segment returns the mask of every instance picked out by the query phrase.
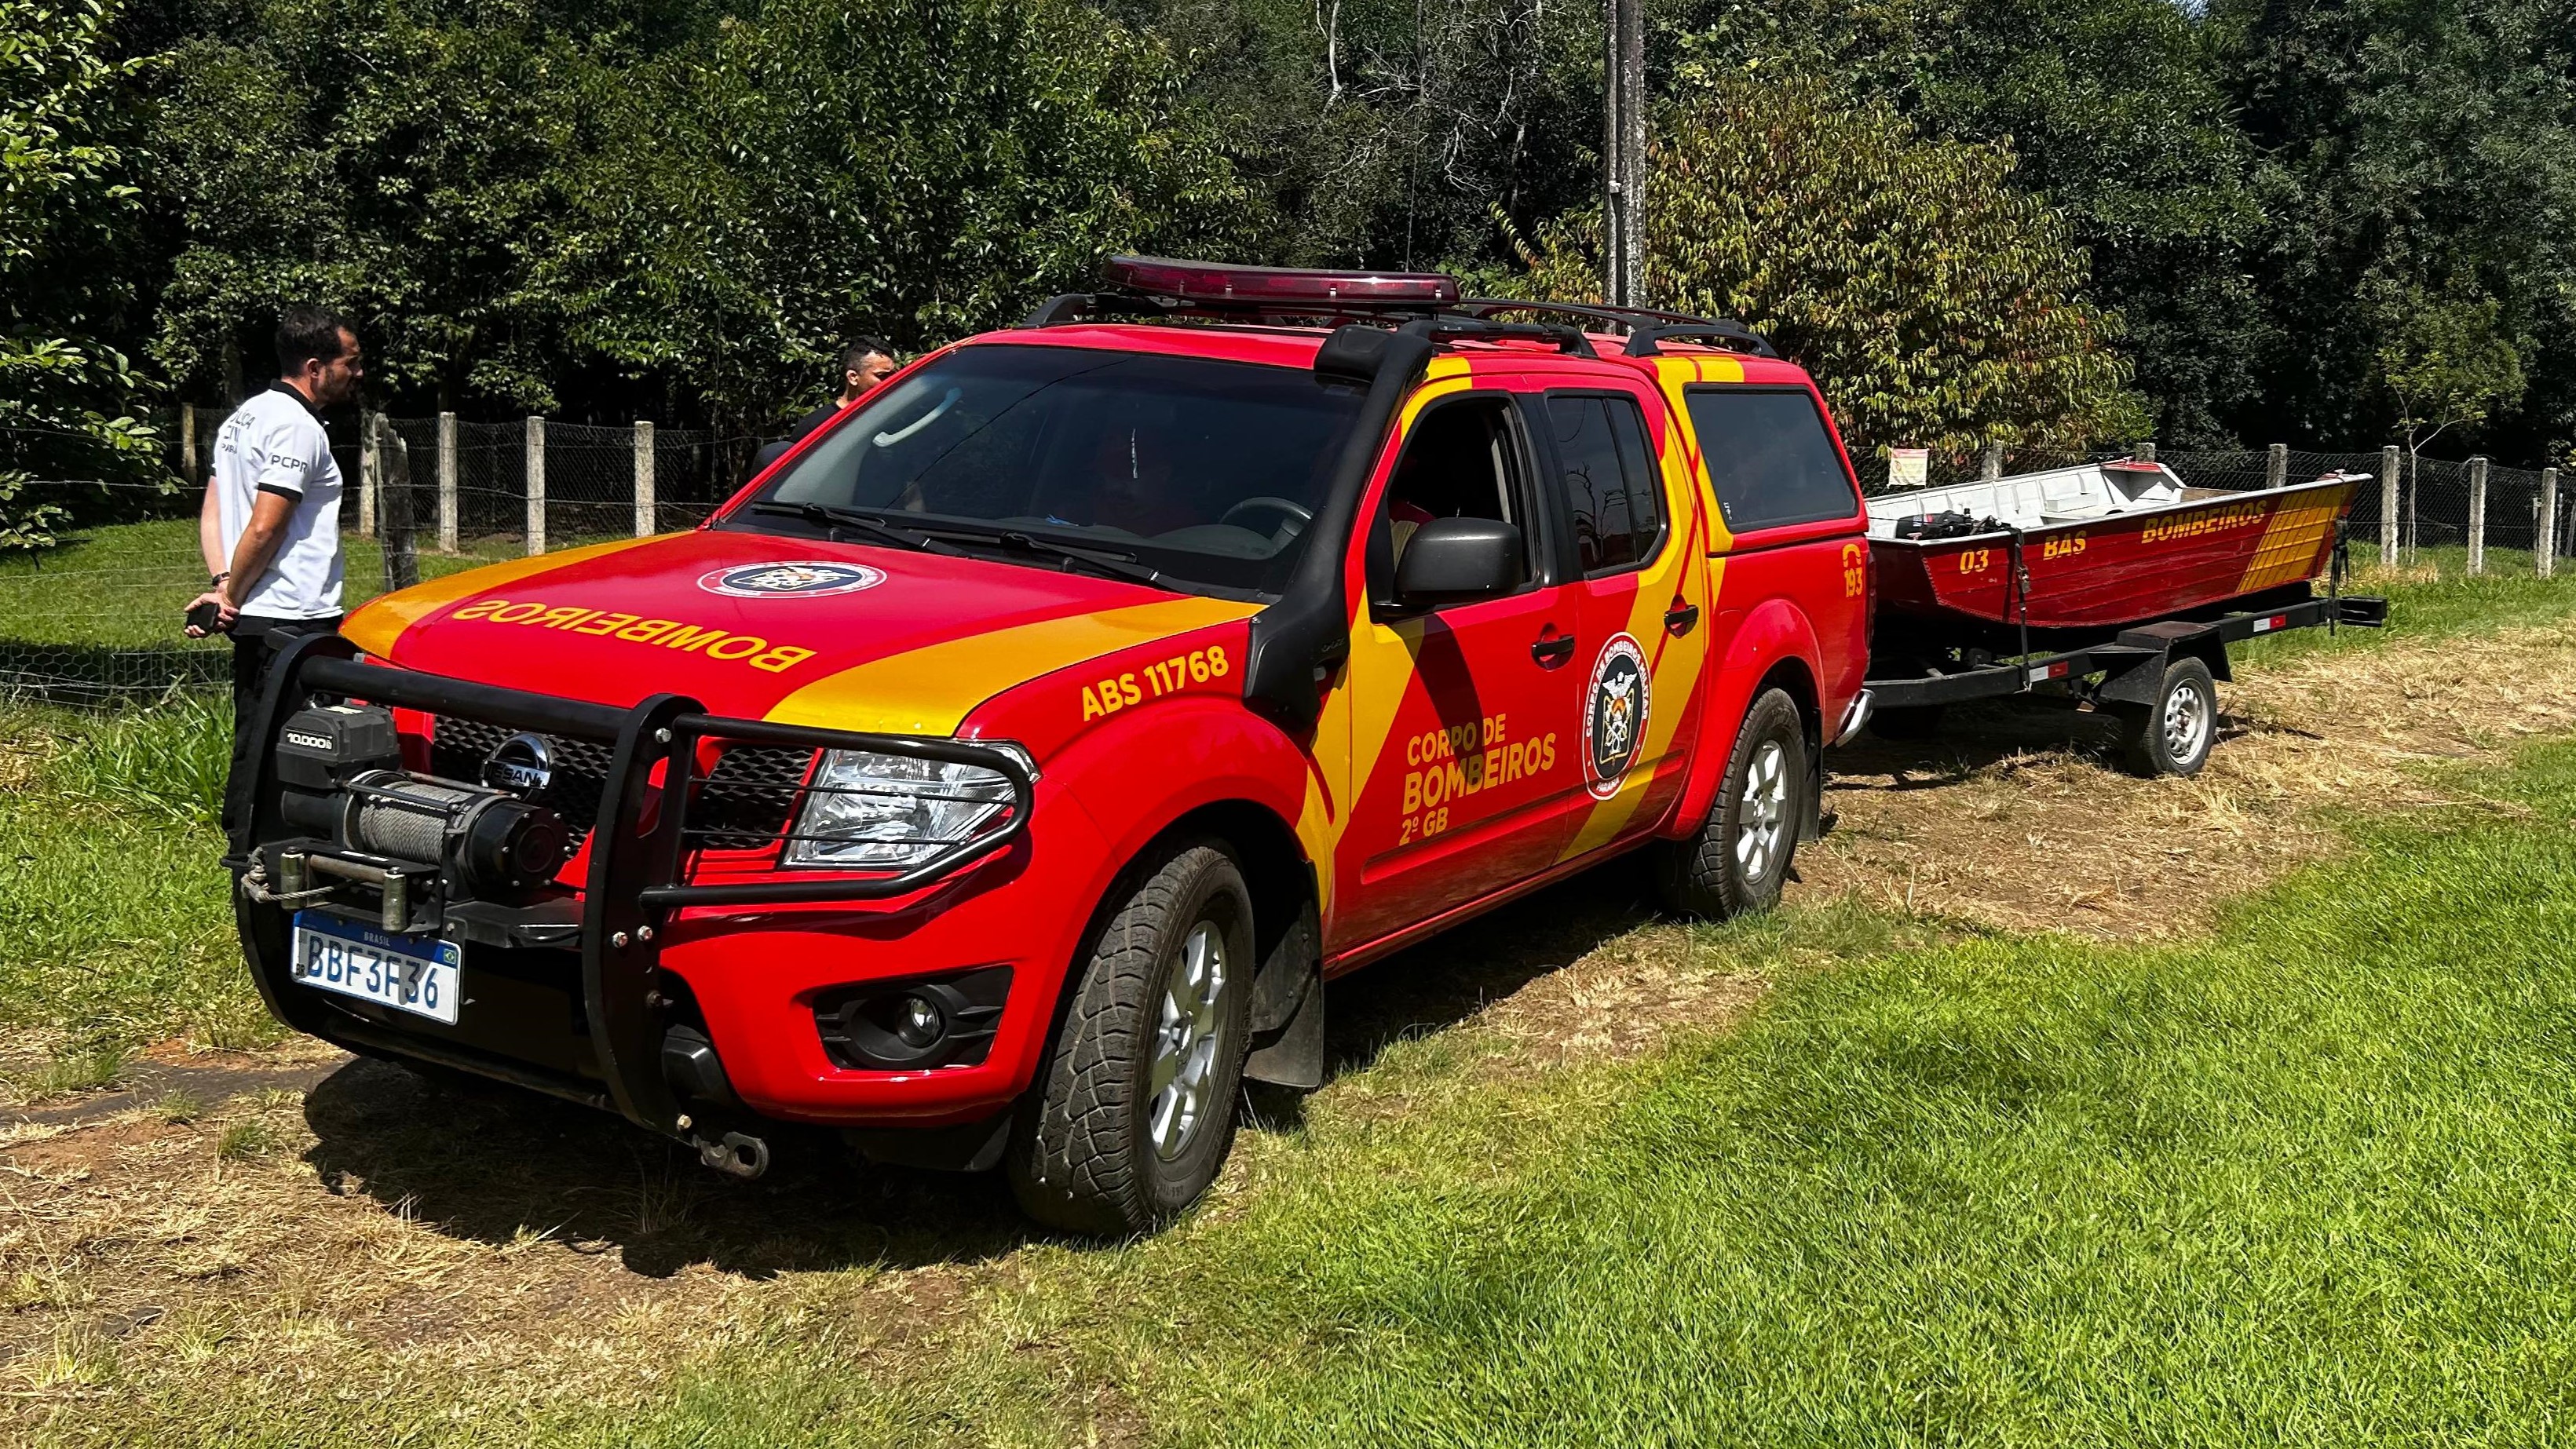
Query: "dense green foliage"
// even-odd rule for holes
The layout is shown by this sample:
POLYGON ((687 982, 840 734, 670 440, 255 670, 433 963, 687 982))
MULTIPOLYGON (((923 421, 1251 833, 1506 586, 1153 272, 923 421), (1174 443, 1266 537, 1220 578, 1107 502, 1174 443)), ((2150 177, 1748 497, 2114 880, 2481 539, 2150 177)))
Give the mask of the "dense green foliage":
MULTIPOLYGON (((1988 441, 2061 449, 2144 436, 2147 424, 2109 347, 2107 319, 2080 298, 2084 267, 2056 213, 2009 182, 2012 154, 1994 146, 1919 138, 1886 102, 1851 102, 1826 80, 1726 74, 1694 79, 1670 110, 1649 160, 1647 301, 1659 307, 1742 319, 1813 369, 1855 451, 1891 444, 1925 445, 1962 459, 1988 441)), ((1538 289, 1561 300, 1599 300, 1599 210, 1541 228, 1531 270, 1538 289)))
MULTIPOLYGON (((379 399, 394 408, 768 426, 815 400, 833 343, 863 329, 918 347, 1005 319, 1125 248, 1280 262, 1443 265, 1520 287, 1515 238, 1556 239, 1548 286, 1577 253, 1595 188, 1602 76, 1599 7, 1482 0, 908 0, 866 8, 808 0, 236 0, 5 0, 0 131, 10 150, 0 251, 10 332, 0 407, 41 411, 115 447, 108 421, 151 386, 121 373, 127 355, 182 395, 212 401, 258 380, 277 301, 300 294, 351 306, 367 321, 379 399)), ((1804 234, 1894 251, 2010 229, 2011 271, 2069 332, 2023 357, 2039 382, 2008 401, 1995 390, 1993 294, 1970 292, 1893 329, 1885 305, 1766 312, 1818 367, 1854 367, 1846 397, 1925 392, 1880 414, 1913 442, 1986 434, 2105 442, 2136 429, 2122 380, 2162 442, 2365 447, 2450 423, 2429 446, 2531 464, 2576 442, 2576 18, 2564 0, 1996 0, 1655 0, 1652 63, 1666 157, 1797 114, 1822 128, 1741 177, 1783 183, 1738 210, 1798 197, 1804 234), (1929 171, 1877 195, 1823 134, 1896 139, 1929 171), (1973 216, 1942 217, 1954 179, 1977 197, 1973 216), (1693 77, 1733 77, 1719 102, 1693 77)), ((1779 283, 1703 235, 1691 295, 1760 310, 1779 283)), ((1704 202, 1716 172, 1670 178, 1704 202)), ((1810 246, 1783 264, 1839 265, 1810 246)))
POLYGON ((132 460, 152 449, 152 434, 123 409, 139 386, 124 355, 98 338, 118 320, 126 288, 113 269, 98 264, 120 251, 119 232, 136 213, 138 196, 121 139, 128 125, 129 87, 146 67, 141 60, 110 57, 100 0, 0 0, 0 552, 48 544, 56 527, 70 519, 74 497, 32 490, 32 480, 130 476, 132 460))
POLYGON ((863 9, 828 0, 778 0, 708 38, 602 82, 600 143, 563 174, 571 205, 559 248, 536 272, 588 351, 628 368, 682 378, 718 420, 755 427, 802 400, 848 335, 873 331, 911 349, 1018 320, 1034 298, 1087 283, 1111 250, 1233 254, 1257 245, 1248 195, 1233 181, 1206 115, 1180 107, 1177 70, 1163 46, 1067 0, 896 0, 863 9))

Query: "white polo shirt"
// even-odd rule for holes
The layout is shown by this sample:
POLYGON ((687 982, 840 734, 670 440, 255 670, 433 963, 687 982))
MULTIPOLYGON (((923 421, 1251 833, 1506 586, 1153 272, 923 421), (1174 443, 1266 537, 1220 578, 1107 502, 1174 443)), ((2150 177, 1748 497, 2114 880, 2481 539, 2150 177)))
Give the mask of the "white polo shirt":
POLYGON ((243 403, 224 423, 215 440, 212 467, 224 554, 230 559, 249 524, 257 494, 267 491, 294 500, 294 507, 269 566, 246 596, 241 612, 249 616, 284 619, 326 618, 342 613, 343 564, 338 531, 344 478, 331 454, 326 430, 300 395, 281 381, 243 403))

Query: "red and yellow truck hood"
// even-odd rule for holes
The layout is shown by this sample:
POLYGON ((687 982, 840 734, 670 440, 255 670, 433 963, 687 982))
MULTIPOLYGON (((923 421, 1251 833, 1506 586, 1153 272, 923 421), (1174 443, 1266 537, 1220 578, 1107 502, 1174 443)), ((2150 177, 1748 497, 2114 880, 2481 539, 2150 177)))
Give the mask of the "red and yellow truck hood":
POLYGON ((1021 682, 1174 634, 1249 617, 1257 606, 1189 596, 1039 567, 741 532, 701 532, 589 546, 450 575, 371 601, 352 614, 342 631, 370 655, 428 673, 626 707, 657 692, 686 695, 719 714, 866 731, 950 735, 977 705, 1021 682))

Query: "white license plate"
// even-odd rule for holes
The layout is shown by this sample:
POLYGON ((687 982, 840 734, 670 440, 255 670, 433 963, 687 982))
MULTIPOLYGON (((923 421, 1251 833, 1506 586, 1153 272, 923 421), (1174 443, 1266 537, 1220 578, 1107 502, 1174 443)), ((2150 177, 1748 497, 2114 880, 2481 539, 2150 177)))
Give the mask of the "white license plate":
POLYGON ((397 935, 317 911, 301 911, 295 916, 291 968, 293 978, 310 986, 373 1002, 452 1025, 459 1019, 460 953, 457 944, 429 937, 397 935))

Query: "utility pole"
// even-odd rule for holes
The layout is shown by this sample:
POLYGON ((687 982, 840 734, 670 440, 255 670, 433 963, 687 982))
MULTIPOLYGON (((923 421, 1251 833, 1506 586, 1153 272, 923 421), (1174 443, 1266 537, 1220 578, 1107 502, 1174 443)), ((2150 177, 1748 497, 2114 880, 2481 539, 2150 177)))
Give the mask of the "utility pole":
POLYGON ((1604 151, 1605 213, 1605 300, 1613 306, 1646 306, 1644 184, 1647 140, 1643 0, 1607 0, 1604 151))

